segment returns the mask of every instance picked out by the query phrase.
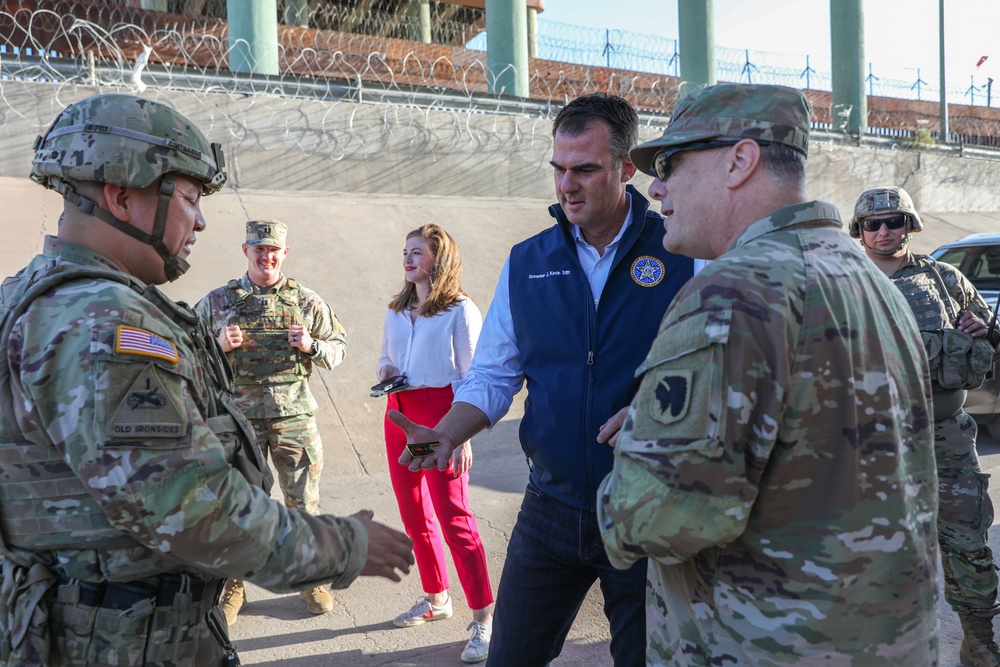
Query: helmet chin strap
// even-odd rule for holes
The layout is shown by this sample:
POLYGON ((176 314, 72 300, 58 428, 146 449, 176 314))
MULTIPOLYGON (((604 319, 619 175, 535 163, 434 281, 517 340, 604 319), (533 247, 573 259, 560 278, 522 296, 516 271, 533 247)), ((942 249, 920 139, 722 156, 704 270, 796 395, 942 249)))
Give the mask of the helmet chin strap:
POLYGON ((152 233, 147 233, 118 219, 106 209, 102 208, 93 200, 78 193, 71 183, 58 179, 56 183, 56 189, 61 192, 64 198, 84 213, 98 218, 114 227, 118 230, 154 248, 163 261, 165 273, 168 281, 174 281, 186 272, 191 266, 185 260, 171 253, 164 243, 164 238, 170 201, 174 191, 175 183, 172 174, 166 174, 159 181, 157 209, 152 233))
POLYGON ((910 234, 908 233, 902 236, 898 245, 892 249, 888 250, 879 250, 867 244, 863 234, 861 236, 861 243, 874 254, 883 257, 891 257, 904 248, 910 242, 910 234))

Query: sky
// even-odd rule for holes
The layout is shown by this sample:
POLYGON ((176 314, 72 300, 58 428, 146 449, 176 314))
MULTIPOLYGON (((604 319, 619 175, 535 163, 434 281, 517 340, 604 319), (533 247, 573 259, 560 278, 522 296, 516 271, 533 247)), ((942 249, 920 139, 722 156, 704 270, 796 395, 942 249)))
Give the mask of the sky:
MULTIPOLYGON (((830 0, 714 0, 716 46, 802 56, 810 55, 810 67, 830 72, 830 0)), ((918 77, 937 89, 939 85, 939 0, 863 0, 865 39, 865 60, 872 65, 872 73, 884 79, 916 82, 918 77)), ((973 83, 985 92, 987 78, 995 78, 994 99, 1000 96, 1000 0, 945 0, 945 45, 947 88, 968 88, 973 83), (976 64, 984 54, 990 58, 977 69, 976 64)), ((673 40, 678 37, 677 0, 544 0, 545 10, 537 15, 540 20, 597 28, 652 34, 673 40)))

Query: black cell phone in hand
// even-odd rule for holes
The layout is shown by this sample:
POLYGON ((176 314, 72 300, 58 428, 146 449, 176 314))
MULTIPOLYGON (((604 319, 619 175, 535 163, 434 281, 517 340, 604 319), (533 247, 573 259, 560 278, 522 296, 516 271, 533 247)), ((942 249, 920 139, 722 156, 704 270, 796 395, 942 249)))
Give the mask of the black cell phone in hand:
POLYGON ((409 443, 405 446, 413 458, 424 458, 434 453, 434 449, 433 446, 440 444, 438 440, 433 442, 409 443))
POLYGON ((371 387, 371 397, 376 398, 405 389, 409 387, 408 381, 406 375, 398 375, 389 378, 371 387))

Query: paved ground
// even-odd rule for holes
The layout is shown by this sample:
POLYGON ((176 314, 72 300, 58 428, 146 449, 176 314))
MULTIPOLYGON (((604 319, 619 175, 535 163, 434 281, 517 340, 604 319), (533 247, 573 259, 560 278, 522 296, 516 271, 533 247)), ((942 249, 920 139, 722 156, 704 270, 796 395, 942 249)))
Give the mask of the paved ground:
MULTIPOLYGON (((458 657, 467 637, 465 628, 470 618, 460 587, 452 587, 456 616, 450 619, 402 630, 392 626, 391 618, 408 608, 420 591, 415 571, 400 584, 363 578, 346 590, 334 593, 335 607, 333 613, 319 617, 310 616, 296 595, 276 596, 257 588, 250 588, 251 602, 232 631, 244 664, 301 667, 372 665, 414 666, 462 665, 458 657)), ((476 458, 471 474, 470 494, 483 537, 495 586, 502 565, 506 539, 515 518, 527 472, 515 442, 515 419, 507 419, 492 432, 474 441, 476 458)), ((337 476, 332 464, 323 484, 323 510, 344 513, 366 506, 375 509, 376 516, 399 526, 387 473, 379 469, 366 480, 355 476, 337 476)), ((601 608, 602 596, 595 586, 584 605, 562 654, 552 665, 567 667, 599 667, 612 665, 608 650, 608 632, 601 608)), ((941 603, 941 667, 957 667, 961 632, 955 613, 941 603)), ((1000 445, 984 433, 979 447, 984 468, 1000 473, 1000 445)), ((990 540, 1000 554, 1000 530, 995 528, 990 540)), ((1000 508, 1000 494, 994 484, 994 501, 1000 508)), ((450 562, 452 581, 457 582, 450 562)))

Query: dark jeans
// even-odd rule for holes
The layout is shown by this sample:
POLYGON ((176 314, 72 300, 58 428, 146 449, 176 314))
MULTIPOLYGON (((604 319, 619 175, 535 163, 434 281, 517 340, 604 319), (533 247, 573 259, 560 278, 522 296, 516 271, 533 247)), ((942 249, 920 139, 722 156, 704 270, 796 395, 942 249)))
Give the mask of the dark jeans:
POLYGON ((614 568, 607 559, 594 513, 568 506, 541 492, 529 482, 509 543, 504 567, 499 584, 488 663, 488 667, 542 667, 559 655, 568 632, 593 582, 599 578, 604 598, 604 611, 611 624, 611 652, 616 667, 644 666, 646 645, 645 616, 646 565, 645 558, 625 571, 614 568))

